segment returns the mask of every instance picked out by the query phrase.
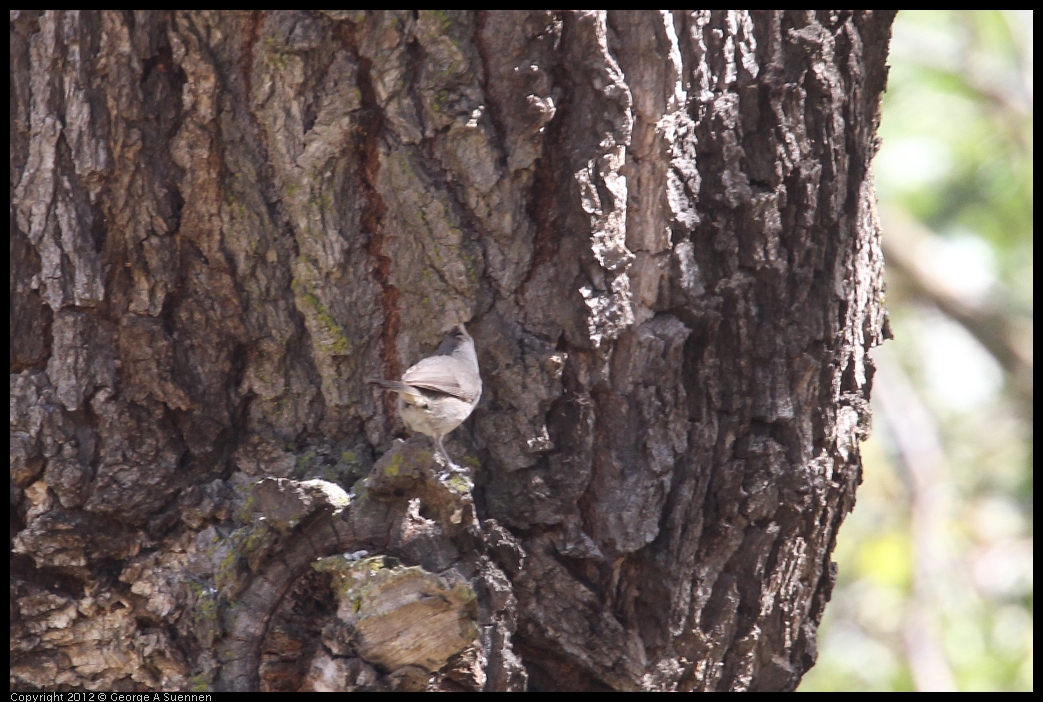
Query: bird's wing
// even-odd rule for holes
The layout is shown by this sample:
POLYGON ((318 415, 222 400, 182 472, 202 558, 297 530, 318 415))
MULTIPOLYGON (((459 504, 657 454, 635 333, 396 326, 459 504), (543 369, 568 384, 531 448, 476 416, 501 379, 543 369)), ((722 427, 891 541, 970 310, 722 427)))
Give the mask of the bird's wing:
POLYGON ((418 388, 447 394, 469 402, 476 401, 481 392, 481 382, 477 375, 458 360, 447 356, 436 356, 424 359, 408 369, 402 376, 402 382, 418 388), (472 381, 468 376, 475 376, 472 381))

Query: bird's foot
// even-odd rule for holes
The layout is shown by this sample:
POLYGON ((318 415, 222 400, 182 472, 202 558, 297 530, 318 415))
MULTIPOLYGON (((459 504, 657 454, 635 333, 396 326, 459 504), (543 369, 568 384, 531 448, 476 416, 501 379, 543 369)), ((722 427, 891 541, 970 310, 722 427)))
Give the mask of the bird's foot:
POLYGON ((456 491, 470 492, 475 486, 466 469, 460 466, 450 463, 438 478, 442 484, 456 491))

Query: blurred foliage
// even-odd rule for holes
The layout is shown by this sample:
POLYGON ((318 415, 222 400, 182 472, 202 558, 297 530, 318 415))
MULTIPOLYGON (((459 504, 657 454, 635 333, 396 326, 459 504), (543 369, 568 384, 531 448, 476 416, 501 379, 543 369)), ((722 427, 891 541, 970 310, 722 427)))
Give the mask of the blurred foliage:
POLYGON ((995 249, 1005 273, 1014 273, 1031 247, 1032 215, 1032 12, 966 11, 903 11, 896 20, 890 61, 891 68, 880 133, 885 143, 876 164, 880 197, 905 209, 936 232, 951 233, 962 230, 984 237, 995 249))
POLYGON ((888 271, 888 303, 895 339, 872 354, 880 369, 874 381, 874 436, 863 446, 864 480, 855 509, 843 526, 834 555, 839 567, 838 581, 819 633, 819 663, 805 676, 801 691, 910 690, 1013 691, 1032 690, 1032 425, 1031 402, 1032 244, 1032 11, 901 11, 896 20, 890 55, 891 73, 882 111, 881 148, 874 165, 884 231, 885 257, 916 238, 917 265, 903 273, 888 271), (952 297, 1024 334, 1010 342, 1026 361, 1020 375, 1001 365, 974 333, 950 316, 910 276, 933 274, 952 297))

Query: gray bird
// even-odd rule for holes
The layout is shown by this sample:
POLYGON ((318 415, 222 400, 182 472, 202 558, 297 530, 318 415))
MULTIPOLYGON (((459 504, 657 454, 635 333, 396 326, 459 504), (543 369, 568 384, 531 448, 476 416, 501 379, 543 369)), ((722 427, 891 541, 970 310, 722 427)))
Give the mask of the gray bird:
POLYGON ((443 445, 443 438, 462 423, 471 413, 480 399, 482 386, 474 343, 463 324, 458 324, 447 335, 434 355, 421 360, 406 370, 400 382, 373 378, 366 381, 398 393, 397 403, 399 414, 409 430, 431 437, 450 468, 455 470, 455 465, 443 445))

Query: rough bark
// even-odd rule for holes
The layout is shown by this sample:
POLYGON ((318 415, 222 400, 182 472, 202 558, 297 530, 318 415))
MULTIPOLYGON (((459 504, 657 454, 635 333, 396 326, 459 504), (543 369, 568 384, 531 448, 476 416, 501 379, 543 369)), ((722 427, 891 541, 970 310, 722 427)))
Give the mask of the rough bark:
POLYGON ((815 631, 835 578, 829 555, 860 478, 859 441, 868 430, 872 366, 865 353, 883 336, 882 267, 870 172, 892 14, 867 12, 479 12, 14 12, 11 16, 11 253, 12 687, 18 689, 518 689, 787 690, 815 661, 815 631), (486 393, 471 419, 446 441, 476 483, 440 479, 425 439, 392 445, 403 432, 390 403, 364 384, 367 377, 395 377, 464 321, 477 343, 486 393))

